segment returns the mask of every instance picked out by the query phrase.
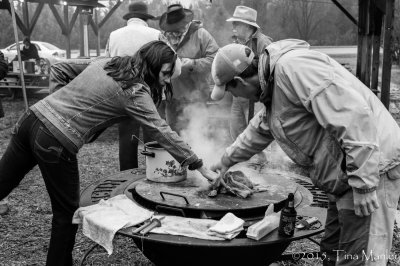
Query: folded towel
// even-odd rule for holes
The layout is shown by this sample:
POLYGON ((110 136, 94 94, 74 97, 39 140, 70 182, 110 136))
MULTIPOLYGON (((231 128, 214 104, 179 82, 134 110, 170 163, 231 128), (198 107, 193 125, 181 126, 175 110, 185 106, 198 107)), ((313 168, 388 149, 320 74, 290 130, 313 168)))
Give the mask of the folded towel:
POLYGON ((137 225, 152 217, 154 213, 141 207, 128 198, 126 195, 119 195, 107 200, 100 200, 100 202, 94 205, 78 208, 74 214, 72 223, 77 224, 82 223, 82 228, 83 234, 106 249, 109 255, 111 255, 113 251, 112 241, 115 234, 119 229, 137 225))
POLYGON ((209 228, 208 233, 210 235, 226 238, 224 239, 232 239, 238 235, 243 229, 244 220, 241 219, 237 217, 233 214, 231 213, 227 213, 224 217, 213 226, 209 228))
POLYGON ((184 236, 208 240, 225 240, 224 237, 213 236, 208 234, 208 229, 213 226, 218 222, 210 219, 205 219, 187 218, 175 216, 165 216, 165 218, 161 220, 161 227, 155 228, 150 233, 164 234, 184 236))
POLYGON ((209 230, 208 235, 225 239, 226 240, 230 240, 236 237, 243 229, 244 228, 240 228, 235 231, 233 231, 229 233, 222 234, 210 231, 209 230))

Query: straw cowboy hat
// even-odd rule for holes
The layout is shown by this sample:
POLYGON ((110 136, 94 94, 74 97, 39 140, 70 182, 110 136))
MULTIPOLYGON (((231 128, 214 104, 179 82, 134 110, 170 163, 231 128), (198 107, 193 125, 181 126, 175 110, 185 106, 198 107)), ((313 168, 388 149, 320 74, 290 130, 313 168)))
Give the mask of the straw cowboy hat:
POLYGON ((257 28, 260 28, 256 22, 257 15, 257 11, 251 8, 244 6, 237 6, 235 9, 233 16, 233 17, 226 20, 231 22, 236 21, 248 24, 257 28))
POLYGON ((148 14, 148 8, 146 3, 142 2, 135 2, 131 4, 128 6, 129 12, 123 16, 123 19, 128 20, 132 18, 138 18, 146 20, 149 19, 154 19, 154 16, 148 14))
POLYGON ((168 7, 167 12, 163 13, 160 19, 159 25, 161 29, 162 30, 168 32, 178 31, 178 30, 183 28, 185 26, 191 21, 192 21, 194 15, 192 11, 188 9, 184 9, 182 5, 180 4, 173 4, 168 7))

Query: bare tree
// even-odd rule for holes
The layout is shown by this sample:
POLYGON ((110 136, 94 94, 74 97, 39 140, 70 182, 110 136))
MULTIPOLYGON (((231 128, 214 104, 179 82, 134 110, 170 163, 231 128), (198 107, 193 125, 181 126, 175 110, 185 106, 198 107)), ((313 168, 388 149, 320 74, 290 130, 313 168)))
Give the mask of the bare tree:
POLYGON ((294 26, 298 33, 300 38, 307 41, 311 39, 317 27, 322 19, 321 9, 315 1, 305 0, 285 0, 287 5, 289 14, 294 26))

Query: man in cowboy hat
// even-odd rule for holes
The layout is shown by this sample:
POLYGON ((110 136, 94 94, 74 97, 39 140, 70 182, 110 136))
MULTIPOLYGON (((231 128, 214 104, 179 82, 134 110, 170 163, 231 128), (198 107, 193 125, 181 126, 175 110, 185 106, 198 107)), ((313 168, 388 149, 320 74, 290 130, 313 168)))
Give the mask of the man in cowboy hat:
POLYGON ((193 20, 193 12, 179 4, 174 4, 169 6, 166 12, 161 16, 159 24, 161 29, 168 41, 175 50, 182 61, 182 71, 180 76, 172 81, 173 89, 173 98, 166 101, 166 114, 167 122, 174 131, 180 132, 188 122, 183 115, 185 107, 195 104, 205 104, 209 96, 210 89, 209 85, 211 65, 218 48, 217 43, 208 31, 204 29, 201 22, 193 20))
MULTIPOLYGON (((243 44, 251 48, 254 53, 258 56, 264 51, 265 47, 271 43, 272 39, 262 33, 259 26, 256 22, 257 16, 257 11, 247 6, 237 6, 232 17, 226 20, 233 23, 232 24, 233 39, 235 43, 243 44)), ((254 103, 254 101, 239 97, 233 97, 230 115, 229 125, 230 127, 230 134, 233 142, 246 127, 247 127, 248 121, 252 118, 254 114, 261 110, 263 105, 259 102, 254 103)))
POLYGON ((325 54, 309 49, 310 45, 304 41, 291 39, 271 43, 258 59, 248 47, 238 44, 231 44, 219 49, 212 66, 212 76, 216 84, 210 96, 215 100, 222 99, 226 90, 237 96, 261 101, 265 105, 265 109, 253 118, 246 129, 226 151, 220 160, 211 170, 220 170, 222 178, 229 167, 250 157, 266 148, 274 139, 293 161, 310 169, 310 177, 313 183, 328 194, 329 202, 324 237, 321 242, 321 252, 325 252, 323 265, 386 265, 392 244, 395 214, 400 196, 400 128, 394 119, 373 92, 352 74, 337 62, 325 54))
MULTIPOLYGON (((155 17, 149 14, 148 13, 148 8, 145 2, 135 2, 129 5, 129 12, 123 16, 123 19, 127 20, 127 26, 124 27, 111 32, 106 49, 106 55, 111 57, 118 56, 134 55, 138 49, 148 42, 161 39, 161 31, 149 27, 146 21, 155 17)), ((120 171, 138 167, 138 161, 137 157, 138 147, 138 139, 132 136, 136 136, 139 137, 140 125, 136 122, 134 120, 119 123, 119 151, 120 171)), ((161 117, 165 116, 162 109, 163 105, 161 105, 159 109, 161 117)), ((146 136, 145 132, 143 132, 144 140, 146 142, 151 141, 146 136)))

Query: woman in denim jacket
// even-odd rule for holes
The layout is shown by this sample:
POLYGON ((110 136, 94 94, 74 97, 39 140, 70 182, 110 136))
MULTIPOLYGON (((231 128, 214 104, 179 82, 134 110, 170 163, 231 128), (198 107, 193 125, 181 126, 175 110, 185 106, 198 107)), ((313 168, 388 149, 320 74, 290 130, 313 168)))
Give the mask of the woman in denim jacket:
POLYGON ((168 95, 171 95, 170 78, 180 74, 180 62, 175 52, 168 45, 161 41, 154 41, 144 46, 132 57, 115 57, 111 59, 104 59, 93 62, 78 76, 67 85, 33 105, 18 121, 13 131, 13 135, 8 147, 0 161, 0 200, 9 194, 35 165, 39 166, 51 200, 53 214, 51 238, 47 258, 47 265, 72 265, 72 254, 77 226, 72 224, 72 217, 79 204, 79 177, 77 157, 77 151, 99 131, 125 119, 132 118, 136 120, 183 166, 189 165, 189 170, 197 170, 209 180, 213 180, 217 175, 207 169, 189 147, 159 116, 155 105, 161 101, 163 87, 168 95))

